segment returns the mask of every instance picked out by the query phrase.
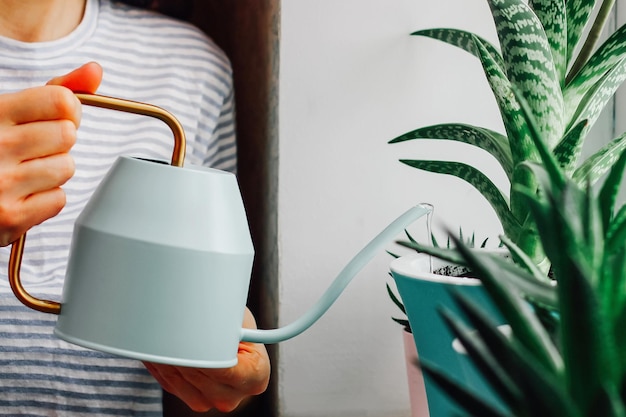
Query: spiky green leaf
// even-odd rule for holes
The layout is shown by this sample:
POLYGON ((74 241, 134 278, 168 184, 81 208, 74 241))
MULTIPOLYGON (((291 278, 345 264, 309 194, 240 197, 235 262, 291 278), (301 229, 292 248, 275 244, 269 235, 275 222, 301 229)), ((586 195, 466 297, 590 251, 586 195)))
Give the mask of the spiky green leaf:
POLYGON ((456 241, 458 250, 462 255, 470 268, 480 279, 487 291, 507 322, 511 327, 518 341, 528 350, 543 367, 557 373, 562 370, 563 364, 559 353, 545 329, 530 309, 528 304, 520 298, 502 276, 502 270, 499 264, 492 258, 483 257, 479 259, 473 251, 456 241))
POLYGON ((402 313, 406 314, 406 311, 404 305, 392 290, 388 283, 386 285, 387 291, 389 296, 394 304, 402 311, 402 313))
POLYGON ((600 190, 598 197, 604 233, 606 233, 615 210, 615 205, 626 166, 626 151, 623 151, 617 161, 612 167, 603 184, 600 190))
POLYGON ((567 24, 567 62, 570 63, 576 48, 580 40, 596 2, 596 0, 566 0, 567 24))
POLYGON ((417 251, 417 252, 424 253, 434 256, 447 262, 463 266, 465 265, 464 258, 454 251, 447 248, 442 248, 438 246, 429 246, 421 244, 417 242, 405 241, 397 241, 398 244, 417 251))
POLYGON ((513 257, 516 261, 516 264, 520 265, 527 269, 536 280, 543 283, 549 284, 553 283, 538 267, 528 255, 523 251, 508 237, 508 236, 504 235, 500 237, 501 241, 504 245, 510 252, 513 257))
POLYGON ((582 409, 587 409, 594 400, 593 395, 603 386, 608 383, 617 386, 618 370, 617 353, 610 337, 610 331, 607 327, 610 323, 603 314, 593 289, 580 266, 571 262, 563 273, 568 274, 567 280, 563 274, 559 274, 559 297, 561 304, 559 311, 561 316, 561 330, 563 346, 563 355, 568 371, 569 386, 572 396, 582 409), (586 343, 579 343, 582 339, 586 343))
MULTIPOLYGON (((557 307, 557 301, 555 288, 552 282, 533 275, 514 263, 495 254, 482 251, 476 251, 473 255, 482 262, 486 262, 500 271, 500 278, 504 281, 508 282, 519 290, 519 292, 541 304, 549 307, 553 309, 557 307)), ((428 246, 415 242, 398 241, 397 243, 408 248, 431 255, 448 262, 459 265, 469 267, 465 258, 458 254, 456 251, 428 246)))
POLYGON ((539 19, 546 33, 550 45, 555 66, 559 79, 564 82, 567 69, 567 21, 565 0, 530 0, 529 4, 539 19))
POLYGON ((567 96, 571 101, 566 103, 572 107, 572 113, 568 113, 567 116, 569 121, 568 128, 581 121, 586 119, 589 128, 593 126, 608 103, 626 78, 626 60, 622 59, 621 61, 608 71, 581 97, 567 96))
POLYGON ((441 371, 438 367, 422 359, 420 365, 424 373, 428 377, 435 383, 450 397, 451 401, 455 402, 471 415, 485 417, 514 417, 510 414, 502 411, 495 407, 487 401, 481 399, 480 395, 466 388, 451 378, 445 373, 441 371))
POLYGON ((584 163, 579 166, 572 175, 572 180, 581 185, 588 183, 593 184, 603 176, 619 158, 620 154, 626 149, 626 133, 624 133, 586 159, 584 163))
POLYGON ((551 148, 559 141, 564 132, 563 109, 563 97, 561 93, 560 81, 554 62, 550 45, 543 27, 536 15, 528 5, 518 0, 488 0, 500 42, 506 73, 512 85, 521 92, 521 96, 529 103, 529 108, 536 122, 542 140, 551 148))
POLYGON ((422 36, 427 37, 441 41, 465 50, 475 56, 478 56, 478 52, 473 38, 478 38, 484 47, 489 50, 500 67, 504 69, 504 66, 499 49, 491 43, 483 38, 477 36, 473 33, 458 29, 446 28, 434 28, 415 31, 410 35, 417 36, 422 36))
POLYGON ((606 232, 606 249, 608 253, 614 253, 623 249, 626 241, 626 206, 622 206, 620 210, 616 214, 606 232))
POLYGON ((401 160, 402 163, 415 168, 435 173, 451 175, 464 180, 478 190, 487 200, 494 209, 504 228, 507 233, 516 233, 519 226, 518 222, 511 213, 509 208, 508 199, 488 177, 474 167, 464 163, 452 161, 411 160, 401 160))
POLYGON ((521 392, 516 386, 503 367, 495 358, 487 347, 480 338, 476 336, 476 331, 464 324, 463 321, 450 310, 442 307, 439 312, 448 327, 454 335, 458 338, 465 350, 486 380, 493 389, 505 404, 513 405, 511 408, 515 409, 520 402, 524 400, 521 392))
MULTIPOLYGON (((527 121, 529 128, 530 137, 541 159, 545 171, 549 177, 549 181, 544 182, 545 185, 552 184, 556 185, 560 187, 565 183, 564 175, 560 168, 558 163, 555 158, 550 152, 548 145, 543 140, 542 134, 539 130, 536 120, 530 108, 530 104, 521 96, 521 92, 517 89, 513 89, 516 96, 527 121)), ((531 167, 537 165, 530 161, 529 161, 522 164, 521 167, 531 167)), ((539 175, 536 171, 534 175, 539 175)))
MULTIPOLYGON (((524 393, 525 401, 518 404, 509 404, 517 416, 574 416, 579 414, 570 404, 570 400, 561 383, 562 379, 559 374, 541 366, 534 355, 518 344, 518 334, 513 330, 513 337, 511 341, 504 337, 494 324, 473 301, 466 298, 459 294, 456 298, 462 310, 468 317, 491 353, 502 367, 515 381, 518 388, 524 393)), ((515 297, 515 293, 510 293, 511 297, 515 297)))
POLYGON ((565 112, 566 120, 572 119, 574 113, 579 106, 581 101, 594 86, 604 78, 606 74, 621 64, 626 56, 626 24, 612 34, 598 49, 571 82, 567 85, 563 91, 563 96, 565 104, 565 112))
POLYGON ((563 169, 567 175, 572 175, 577 163, 582 150, 583 141, 588 130, 588 125, 586 120, 583 120, 569 130, 561 141, 557 145, 554 149, 553 153, 558 163, 563 169))
POLYGON ((457 141, 477 147, 490 153, 499 163, 509 178, 510 180, 513 169, 513 163, 507 137, 497 132, 485 128, 464 124, 452 123, 454 124, 441 124, 420 128, 406 133, 393 139, 388 143, 396 143, 419 139, 436 139, 457 141))
POLYGON ((533 151, 532 142, 528 135, 528 127, 520 107, 515 98, 513 93, 511 84, 505 72, 492 55, 482 44, 477 37, 475 41, 481 63, 488 82, 496 100, 507 134, 514 166, 519 162, 535 156, 533 151))

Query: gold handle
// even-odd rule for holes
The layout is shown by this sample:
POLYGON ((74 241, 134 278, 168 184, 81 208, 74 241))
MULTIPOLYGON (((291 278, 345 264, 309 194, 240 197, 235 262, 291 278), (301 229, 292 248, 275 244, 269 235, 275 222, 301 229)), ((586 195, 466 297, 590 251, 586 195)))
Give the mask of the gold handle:
MULTIPOLYGON (((169 126, 174 136, 174 147, 170 164, 181 168, 184 162, 186 147, 185 135, 181 124, 172 114, 159 107, 143 103, 111 97, 89 94, 76 94, 77 98, 85 105, 127 112, 157 118, 169 126)), ((8 268, 9 282, 14 294, 24 305, 38 311, 55 314, 60 314, 61 304, 57 302, 35 298, 24 289, 20 277, 20 271, 26 235, 25 233, 12 244, 8 268)))

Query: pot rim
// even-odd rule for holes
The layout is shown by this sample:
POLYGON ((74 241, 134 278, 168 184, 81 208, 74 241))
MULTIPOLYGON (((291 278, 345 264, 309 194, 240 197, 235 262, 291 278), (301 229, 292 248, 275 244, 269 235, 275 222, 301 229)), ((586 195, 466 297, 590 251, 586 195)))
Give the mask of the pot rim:
MULTIPOLYGON (((390 263, 390 269, 393 276, 400 275, 407 278, 448 284, 476 286, 481 285, 480 279, 469 277, 456 277, 437 274, 430 272, 430 255, 423 253, 412 253, 414 254, 405 255, 395 259, 390 263)), ((508 254, 507 248, 495 248, 493 249, 483 249, 504 256, 508 254)), ((433 262, 436 264, 434 269, 438 269, 437 262, 441 266, 450 264, 433 256, 433 262)))

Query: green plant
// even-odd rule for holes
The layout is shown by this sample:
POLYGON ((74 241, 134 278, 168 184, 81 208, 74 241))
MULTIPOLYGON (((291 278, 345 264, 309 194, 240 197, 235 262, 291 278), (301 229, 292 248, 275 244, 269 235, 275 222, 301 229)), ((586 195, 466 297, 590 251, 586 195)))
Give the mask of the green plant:
POLYGON ((412 35, 433 38, 462 49, 479 58, 498 105, 505 129, 505 135, 483 127, 457 123, 438 124, 413 130, 389 141, 395 143, 418 139, 453 140, 481 148, 493 155, 502 167, 510 183, 509 193, 505 193, 477 168, 460 162, 402 159, 403 163, 422 170, 453 175, 464 180, 480 191, 496 212, 506 235, 538 265, 546 258, 540 246, 536 225, 521 189, 536 189, 536 180, 527 170, 517 169, 521 163, 539 160, 538 149, 531 138, 528 116, 522 111, 517 94, 527 102, 543 142, 557 161, 566 176, 579 185, 593 183, 604 175, 626 146, 626 138, 623 134, 584 161, 579 161, 583 141, 603 108, 626 77, 626 25, 619 28, 599 48, 594 48, 615 1, 602 0, 595 20, 591 23, 596 0, 488 0, 499 39, 499 48, 477 35, 457 29, 431 29, 415 31, 412 35), (584 31, 590 24, 589 35, 582 41, 584 31), (575 55, 578 44, 583 45, 575 55))
MULTIPOLYGON (((404 305, 399 296, 394 291, 388 283, 386 285, 387 293, 392 301, 403 315, 403 318, 392 317, 392 320, 404 327, 404 330, 411 333, 411 328, 410 323, 406 317, 406 310, 404 305)), ((468 247, 472 248, 476 247, 475 234, 473 233, 469 238, 465 239, 462 229, 460 227, 457 240, 463 242, 468 247)), ((408 240, 411 244, 416 245, 413 249, 420 253, 418 242, 406 231, 405 232, 408 240)), ((441 248, 435 236, 431 233, 431 243, 433 248, 441 248)), ((452 246, 451 236, 449 236, 446 243, 446 248, 451 250, 452 246)), ((479 248, 485 248, 488 240, 488 237, 481 242, 479 248)), ((388 254, 397 259, 400 255, 387 251, 388 254)))
MULTIPOLYGON (((626 417, 626 337, 623 329, 626 322, 626 205, 616 210, 617 195, 626 164, 626 151, 620 155, 599 190, 592 188, 589 184, 581 185, 567 176, 540 137, 530 115, 531 138, 537 147, 541 162, 523 164, 539 183, 539 189, 518 184, 515 188, 521 200, 528 205, 533 221, 537 223, 540 241, 552 266, 555 286, 541 286, 541 305, 552 311, 556 326, 556 332, 547 330, 535 311, 526 300, 530 297, 537 304, 537 298, 521 290, 517 283, 537 273, 531 259, 523 259, 508 266, 504 275, 499 259, 470 250, 460 242, 454 254, 473 269, 512 328, 513 338, 504 338, 481 307, 457 294, 456 299, 477 332, 469 330, 458 317, 445 310, 441 311, 451 329, 462 342, 471 358, 498 395, 501 403, 495 404, 483 400, 480 394, 463 387, 428 363, 422 363, 424 371, 450 395, 470 415, 484 417, 526 416, 593 417, 626 417)), ((520 250, 512 241, 505 239, 505 244, 513 251, 520 250)), ((403 242, 405 246, 414 247, 413 242, 403 242)), ((530 111, 523 102, 523 112, 530 111)))

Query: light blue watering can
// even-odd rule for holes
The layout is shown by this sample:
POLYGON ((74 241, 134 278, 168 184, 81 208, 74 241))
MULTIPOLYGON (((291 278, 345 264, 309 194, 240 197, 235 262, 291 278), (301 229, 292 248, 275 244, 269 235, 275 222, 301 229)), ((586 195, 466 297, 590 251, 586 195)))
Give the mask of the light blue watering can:
POLYGON ((296 321, 284 327, 271 330, 241 329, 249 287, 254 251, 243 204, 236 178, 233 174, 213 169, 183 165, 185 153, 185 135, 180 123, 169 113, 155 106, 102 96, 78 94, 78 98, 85 104, 155 117, 165 122, 173 132, 175 141, 171 164, 122 156, 114 164, 76 221, 61 302, 38 299, 29 294, 21 283, 19 271, 25 242, 25 234, 12 245, 9 267, 9 280, 16 297, 27 306, 37 310, 59 315, 54 333, 60 338, 81 346, 140 360, 192 367, 223 368, 236 365, 239 341, 275 343, 289 339, 305 331, 324 314, 359 270, 408 225, 431 210, 427 205, 413 207, 388 226, 348 263, 315 305, 296 321))

